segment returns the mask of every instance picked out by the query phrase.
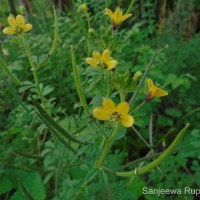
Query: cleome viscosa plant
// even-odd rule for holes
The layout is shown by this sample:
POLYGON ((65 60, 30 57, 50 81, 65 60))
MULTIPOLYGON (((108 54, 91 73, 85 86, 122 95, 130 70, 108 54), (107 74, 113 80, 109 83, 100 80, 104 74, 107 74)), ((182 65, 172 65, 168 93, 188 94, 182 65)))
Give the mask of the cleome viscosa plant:
MULTIPOLYGON (((89 10, 86 3, 80 5, 79 10, 84 12, 84 15, 88 21, 88 27, 84 27, 81 17, 75 8, 75 12, 77 18, 85 38, 88 55, 83 59, 88 70, 101 74, 101 83, 104 87, 100 88, 99 93, 100 101, 96 101, 96 105, 91 103, 95 98, 87 98, 80 77, 80 70, 77 64, 76 55, 73 44, 69 47, 72 61, 72 69, 75 86, 80 102, 82 110, 80 109, 79 117, 90 120, 84 125, 79 127, 73 132, 66 130, 59 122, 59 118, 54 117, 52 109, 49 105, 49 100, 44 95, 39 80, 38 71, 41 66, 34 63, 30 47, 25 36, 33 28, 31 24, 26 24, 24 16, 19 14, 15 17, 11 15, 8 18, 9 27, 3 29, 4 34, 19 38, 28 59, 33 76, 35 93, 30 90, 30 98, 28 98, 29 104, 31 104, 33 113, 37 115, 40 124, 46 125, 46 130, 51 132, 53 136, 50 140, 54 141, 56 137, 68 151, 70 153, 74 155, 73 159, 80 163, 79 167, 84 166, 88 170, 87 175, 78 182, 71 193, 69 199, 78 199, 85 188, 96 179, 102 173, 105 180, 106 174, 112 173, 117 177, 132 177, 136 175, 146 173, 157 166, 172 152, 190 125, 188 124, 181 130, 168 148, 154 160, 142 167, 138 167, 134 169, 124 170, 118 166, 118 170, 106 167, 106 162, 107 156, 112 146, 118 138, 126 137, 126 135, 119 136, 120 129, 134 128, 137 124, 135 122, 136 112, 142 108, 145 109, 145 105, 151 103, 155 98, 167 96, 168 92, 157 84, 149 77, 149 73, 160 49, 156 50, 145 70, 140 69, 134 74, 130 73, 125 63, 121 71, 117 69, 122 65, 118 55, 119 51, 115 51, 123 41, 123 37, 119 37, 120 28, 122 23, 126 23, 131 17, 132 13, 122 12, 121 8, 117 7, 113 13, 109 8, 104 8, 104 13, 99 13, 106 17, 107 22, 110 26, 102 25, 99 32, 91 27, 89 10), (97 136, 89 139, 82 133, 91 123, 93 126, 94 132, 97 136), (144 99, 138 104, 136 100, 139 93, 144 99), (89 148, 84 153, 80 153, 85 146, 89 148), (92 148, 94 152, 93 156, 88 156, 91 152, 92 148), (144 92, 146 87, 148 87, 148 91, 144 92), (91 161, 87 162, 88 157, 91 161)), ((44 60, 48 60, 51 55, 55 52, 59 38, 58 19, 56 11, 54 7, 55 33, 53 43, 48 54, 44 60)), ((0 59, 0 66, 9 77, 13 81, 21 87, 28 86, 24 80, 19 80, 10 70, 2 59, 0 59)), ((25 194, 29 193, 23 183, 19 183, 25 194)), ((67 163, 61 171, 70 168, 70 164, 67 163)), ((67 173, 71 170, 68 169, 63 173, 67 173)), ((69 162, 71 157, 67 155, 69 162)), ((69 180, 71 178, 69 173, 69 180)))

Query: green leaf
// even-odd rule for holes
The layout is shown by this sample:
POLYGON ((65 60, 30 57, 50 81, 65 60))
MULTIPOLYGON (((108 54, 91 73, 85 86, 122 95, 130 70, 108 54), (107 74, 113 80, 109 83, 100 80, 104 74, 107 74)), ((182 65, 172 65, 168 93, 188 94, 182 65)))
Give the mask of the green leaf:
POLYGON ((44 88, 42 92, 43 96, 45 96, 51 93, 54 89, 54 88, 48 85, 45 87, 44 88))
POLYGON ((116 137, 115 139, 117 140, 123 137, 124 137, 127 132, 127 128, 126 128, 122 126, 120 126, 116 137))
POLYGON ((157 123, 162 126, 168 126, 166 125, 170 126, 173 126, 173 122, 170 118, 162 116, 159 116, 158 118, 158 122, 157 123))
POLYGON ((135 176, 131 183, 130 184, 130 180, 127 181, 128 189, 129 191, 133 191, 137 198, 137 199, 141 196, 142 196, 143 189, 146 185, 146 184, 142 179, 140 176, 135 176))
MULTIPOLYGON (((15 187, 18 187, 16 191, 12 196, 10 199, 11 200, 27 200, 24 195, 22 191, 19 186, 18 179, 20 180, 26 189, 33 199, 38 200, 45 200, 46 195, 45 192, 44 185, 43 185, 41 177, 39 173, 35 171, 29 172, 17 169, 12 169, 14 168, 9 169, 9 167, 6 171, 6 175, 15 187)), ((24 193, 25 191, 23 187, 24 193)))
POLYGON ((145 110, 141 109, 138 109, 137 111, 133 113, 133 117, 135 118, 136 117, 141 117, 146 115, 146 114, 145 110))
POLYGON ((166 81, 164 85, 166 86, 172 83, 176 80, 177 76, 174 74, 169 74, 167 77, 166 81))
POLYGON ((99 179, 100 184, 104 186, 106 186, 108 183, 108 177, 106 173, 102 170, 100 171, 102 172, 100 172, 98 177, 99 179))
POLYGON ((27 200, 35 200, 27 189, 24 185, 20 180, 19 178, 18 181, 18 182, 21 190, 23 194, 27 200))
POLYGON ((173 117, 180 117, 182 115, 181 111, 175 108, 168 108, 168 110, 167 108, 165 112, 169 115, 173 117))
POLYGON ((5 193, 9 191, 14 187, 12 183, 8 178, 9 177, 4 176, 2 178, 1 176, 0 183, 0 187, 1 185, 0 190, 0 196, 5 193))
POLYGON ((21 93, 25 91, 30 88, 34 87, 34 85, 26 85, 28 86, 24 86, 19 89, 19 93, 21 93))
POLYGON ((143 119, 138 117, 134 117, 134 125, 136 125, 140 127, 145 128, 145 124, 143 119))
POLYGON ((86 176, 85 179, 86 182, 88 183, 92 181, 96 176, 98 174, 99 170, 98 168, 93 168, 90 170, 89 171, 86 176))

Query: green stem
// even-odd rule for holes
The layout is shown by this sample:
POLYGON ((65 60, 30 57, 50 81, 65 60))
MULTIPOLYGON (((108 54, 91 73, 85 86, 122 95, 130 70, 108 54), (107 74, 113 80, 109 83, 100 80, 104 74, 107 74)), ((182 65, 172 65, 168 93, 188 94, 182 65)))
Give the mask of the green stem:
POLYGON ((185 127, 181 130, 177 136, 168 148, 156 159, 150 163, 143 167, 137 170, 138 169, 134 170, 125 172, 116 172, 116 175, 122 177, 130 177, 139 174, 143 174, 149 171, 160 164, 162 161, 174 151, 174 149, 182 137, 183 137, 190 125, 188 122, 185 127))
POLYGON ((33 72, 35 83, 39 98, 41 99, 44 109, 46 105, 46 102, 42 94, 42 92, 40 88, 39 83, 37 72, 37 69, 36 69, 32 58, 30 49, 24 37, 23 38, 23 44, 29 60, 29 62, 31 66, 33 72))
POLYGON ((111 76, 110 71, 107 70, 106 72, 107 84, 107 97, 109 98, 110 97, 111 89, 111 84, 110 86, 111 80, 111 76))
POLYGON ((152 57, 148 65, 147 66, 145 71, 136 90, 131 98, 129 102, 130 105, 132 105, 137 96, 137 95, 143 84, 145 79, 148 74, 148 73, 152 66, 153 62, 154 62, 158 52, 158 50, 156 50, 156 51, 152 57))
POLYGON ((81 19, 78 12, 77 11, 75 7, 75 3, 74 0, 72 0, 74 9, 75 16, 77 17, 78 23, 83 32, 84 35, 87 41, 88 36, 87 32, 81 19))
MULTIPOLYGON (((88 31, 91 27, 90 20, 90 16, 87 8, 86 14, 88 26, 88 31)), ((88 37, 86 38, 87 42, 87 56, 89 56, 90 52, 90 38, 88 37)))
POLYGON ((90 116, 90 115, 89 111, 88 106, 85 99, 84 94, 81 87, 80 81, 78 76, 78 72, 76 64, 76 60, 74 52, 74 48, 72 44, 70 47, 70 49, 72 61, 73 72, 75 81, 76 89, 79 96, 80 101, 86 113, 90 116))
POLYGON ((56 48, 56 47, 58 40, 59 34, 58 19, 55 7, 53 5, 54 13, 55 27, 55 32, 53 44, 50 51, 48 55, 51 56, 56 48))
POLYGON ((99 159, 96 163, 95 166, 98 168, 102 167, 104 161, 108 151, 110 148, 116 136, 116 135, 118 132, 120 126, 118 123, 115 127, 115 129, 113 131, 112 135, 106 140, 105 145, 103 149, 102 153, 99 159))
POLYGON ((132 111, 130 112, 132 113, 136 112, 136 111, 144 105, 145 105, 146 101, 144 101, 139 105, 132 111))
POLYGON ((146 143, 147 147, 150 147, 150 145, 143 137, 137 130, 133 125, 132 128, 134 131, 138 136, 139 138, 140 136, 140 138, 144 143, 145 145, 146 143))
POLYGON ((132 8, 133 4, 134 4, 135 0, 132 0, 125 14, 129 13, 132 8))

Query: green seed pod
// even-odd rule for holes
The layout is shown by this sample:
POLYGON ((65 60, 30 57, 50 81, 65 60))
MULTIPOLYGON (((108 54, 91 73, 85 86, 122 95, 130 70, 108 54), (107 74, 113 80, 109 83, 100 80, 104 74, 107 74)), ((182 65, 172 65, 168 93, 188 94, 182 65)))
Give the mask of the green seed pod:
POLYGON ((143 74, 141 71, 138 71, 134 74, 133 79, 136 83, 137 82, 139 81, 143 74))

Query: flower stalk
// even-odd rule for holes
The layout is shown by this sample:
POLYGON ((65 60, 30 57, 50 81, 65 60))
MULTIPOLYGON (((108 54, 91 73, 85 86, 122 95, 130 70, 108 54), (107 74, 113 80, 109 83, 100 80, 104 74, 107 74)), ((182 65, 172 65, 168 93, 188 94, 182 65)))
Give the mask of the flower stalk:
POLYGON ((42 94, 42 93, 41 89, 39 85, 39 81, 37 73, 37 70, 33 62, 32 55, 31 57, 31 52, 27 42, 26 41, 24 37, 22 39, 24 48, 28 57, 29 61, 30 64, 33 72, 35 83, 39 98, 41 99, 43 107, 45 108, 46 104, 46 101, 42 94))
POLYGON ((104 161, 109 149, 110 149, 111 146, 118 132, 120 125, 118 124, 116 124, 112 134, 106 141, 101 155, 98 161, 96 162, 95 166, 98 168, 102 167, 104 161))
POLYGON ((144 105, 146 104, 146 101, 144 101, 136 107, 131 113, 133 113, 137 111, 139 109, 144 105))

